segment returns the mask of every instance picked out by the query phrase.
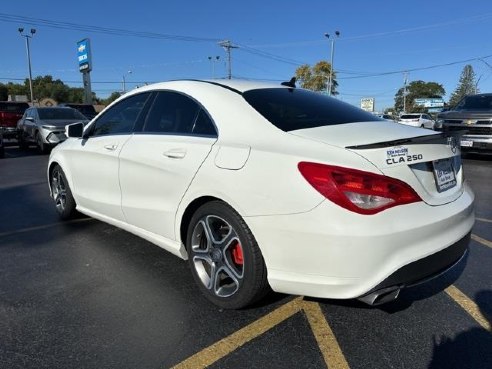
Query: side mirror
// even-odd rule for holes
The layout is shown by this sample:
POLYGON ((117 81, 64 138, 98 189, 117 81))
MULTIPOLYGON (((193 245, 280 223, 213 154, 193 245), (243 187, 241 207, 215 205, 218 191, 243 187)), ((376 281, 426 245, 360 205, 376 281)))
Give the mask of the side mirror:
POLYGON ((67 137, 79 138, 83 138, 84 125, 82 122, 78 122, 66 126, 65 129, 65 133, 67 137))
POLYGON ((34 118, 32 117, 26 117, 25 120, 32 122, 34 122, 34 118))

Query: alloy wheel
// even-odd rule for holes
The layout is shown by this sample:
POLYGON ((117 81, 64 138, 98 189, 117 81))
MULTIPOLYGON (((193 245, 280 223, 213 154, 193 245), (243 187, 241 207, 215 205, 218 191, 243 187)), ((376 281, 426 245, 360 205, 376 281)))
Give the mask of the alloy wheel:
POLYGON ((67 193, 65 181, 63 175, 59 169, 55 169, 52 174, 51 184, 52 190, 52 196, 54 200, 57 209, 60 213, 64 211, 66 206, 66 199, 67 193))
POLYGON ((224 219, 214 215, 207 215, 200 219, 193 230, 191 238, 191 250, 192 264, 202 284, 211 292, 218 297, 229 297, 235 294, 239 289, 242 283, 244 276, 244 256, 242 244, 235 229, 224 219))

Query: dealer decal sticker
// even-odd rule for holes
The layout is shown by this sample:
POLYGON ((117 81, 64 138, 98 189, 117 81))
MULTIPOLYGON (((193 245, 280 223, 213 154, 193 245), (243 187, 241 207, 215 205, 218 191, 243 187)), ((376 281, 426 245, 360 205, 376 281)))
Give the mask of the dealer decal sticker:
POLYGON ((386 164, 389 165, 414 162, 419 161, 423 159, 423 154, 411 154, 407 147, 394 147, 386 150, 386 164))

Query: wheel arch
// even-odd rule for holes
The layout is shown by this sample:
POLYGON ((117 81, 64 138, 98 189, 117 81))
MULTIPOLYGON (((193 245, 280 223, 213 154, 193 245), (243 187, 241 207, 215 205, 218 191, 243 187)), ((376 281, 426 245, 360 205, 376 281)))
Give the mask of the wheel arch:
POLYGON ((225 202, 221 199, 213 196, 202 196, 195 199, 189 203, 184 211, 182 216, 180 220, 179 232, 180 239, 186 251, 186 241, 189 224, 193 215, 196 211, 200 207, 209 202, 216 201, 220 201, 225 202))

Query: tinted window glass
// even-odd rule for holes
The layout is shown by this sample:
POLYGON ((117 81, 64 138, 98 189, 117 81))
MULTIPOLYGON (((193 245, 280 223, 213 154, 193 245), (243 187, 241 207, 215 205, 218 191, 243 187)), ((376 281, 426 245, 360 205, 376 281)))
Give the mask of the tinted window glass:
POLYGON ((70 108, 43 108, 38 110, 38 114, 40 119, 45 120, 72 120, 76 119, 85 120, 88 119, 78 111, 74 109, 70 108))
POLYGON ((23 114, 28 107, 29 109, 29 105, 26 103, 5 102, 4 102, 0 102, 0 111, 5 112, 7 112, 19 114, 23 114))
POLYGON ((402 115, 401 114, 400 119, 419 119, 420 117, 420 115, 411 114, 405 114, 407 115, 402 115))
POLYGON ((217 136, 217 133, 214 125, 212 121, 206 112, 202 109, 201 109, 193 125, 191 133, 193 134, 202 135, 213 136, 217 136))
POLYGON ((145 123, 143 131, 146 132, 157 133, 180 134, 187 134, 191 133, 200 108, 198 104, 190 98, 184 95, 178 93, 166 91, 161 91, 158 94, 150 110, 145 123))
POLYGON ((94 124, 92 135, 106 135, 126 133, 132 132, 134 125, 150 94, 149 92, 129 97, 115 105, 103 114, 94 124))
POLYGON ((335 99, 327 97, 318 93, 299 89, 277 88, 272 88, 268 89, 261 89, 246 91, 243 95, 247 102, 251 105, 270 122, 283 131, 287 131, 331 125, 335 125, 348 123, 370 121, 379 121, 380 119, 372 114, 348 104, 335 99))
POLYGON ((492 95, 471 95, 473 96, 468 96, 461 100, 456 107, 456 109, 471 110, 492 110, 492 95))

